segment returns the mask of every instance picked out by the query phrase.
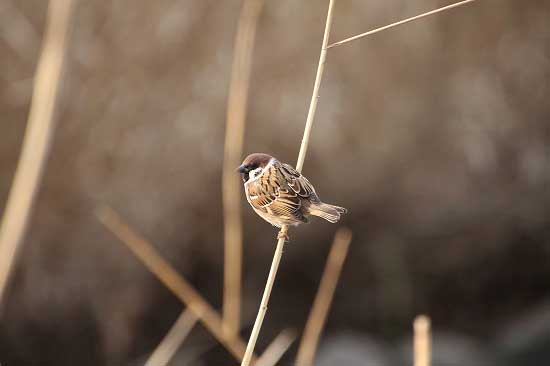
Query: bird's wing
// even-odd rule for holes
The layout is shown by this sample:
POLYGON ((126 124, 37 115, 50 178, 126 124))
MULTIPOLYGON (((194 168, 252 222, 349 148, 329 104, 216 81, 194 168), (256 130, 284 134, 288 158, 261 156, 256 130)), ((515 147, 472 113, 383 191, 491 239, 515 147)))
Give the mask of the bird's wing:
POLYGON ((301 211, 302 199, 309 197, 314 190, 310 183, 291 167, 281 164, 277 162, 267 169, 255 182, 251 182, 248 186, 248 197, 252 206, 256 209, 269 214, 293 220, 305 222, 306 220, 301 211))
POLYGON ((312 185, 302 174, 297 171, 291 166, 287 164, 281 164, 280 171, 284 179, 287 183, 289 188, 298 196, 302 198, 307 199, 315 203, 320 202, 320 201, 312 185))

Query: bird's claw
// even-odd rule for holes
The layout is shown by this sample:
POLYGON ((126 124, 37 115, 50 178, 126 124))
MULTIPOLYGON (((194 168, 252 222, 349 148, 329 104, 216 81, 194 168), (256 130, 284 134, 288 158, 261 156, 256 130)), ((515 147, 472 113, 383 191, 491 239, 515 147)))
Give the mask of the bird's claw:
POLYGON ((288 237, 287 233, 281 232, 279 232, 277 236, 277 240, 284 239, 286 243, 287 242, 289 241, 289 235, 288 237))

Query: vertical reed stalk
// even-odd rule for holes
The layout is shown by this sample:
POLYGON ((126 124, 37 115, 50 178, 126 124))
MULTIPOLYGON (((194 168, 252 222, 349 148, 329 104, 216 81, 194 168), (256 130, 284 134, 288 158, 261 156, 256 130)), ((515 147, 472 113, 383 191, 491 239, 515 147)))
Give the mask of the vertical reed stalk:
POLYGON ((223 318, 224 330, 228 336, 236 337, 240 328, 240 313, 242 258, 242 236, 241 193, 242 187, 238 176, 234 171, 239 164, 242 156, 249 85, 251 70, 253 49, 258 19, 264 0, 243 0, 235 41, 233 62, 227 108, 222 179, 222 193, 224 216, 224 275, 223 318))
MULTIPOLYGON (((249 366, 254 349, 267 309, 269 299, 282 255, 285 241, 288 231, 288 226, 284 225, 281 229, 279 233, 277 245, 259 309, 244 356, 241 366, 249 366)), ((321 51, 314 87, 307 119, 296 168, 300 173, 304 163, 315 113, 319 94, 319 90, 325 63, 328 42, 332 20, 332 16, 334 0, 330 0, 327 15, 325 29, 321 51)))
POLYGON ((315 300, 309 315, 298 351, 296 362, 296 366, 312 366, 320 337, 329 311, 334 293, 337 285, 344 261, 347 255, 348 250, 352 237, 351 229, 341 228, 336 233, 327 261, 315 300))
POLYGON ((413 324, 414 334, 414 366, 431 366, 431 340, 430 319, 426 315, 421 315, 416 317, 413 324))
POLYGON ((64 59, 69 31, 72 0, 51 0, 48 7, 47 21, 44 40, 36 71, 30 110, 22 150, 0 228, 0 306, 4 295, 27 229, 34 203, 49 153, 55 126, 55 113, 56 100, 59 92, 64 59))

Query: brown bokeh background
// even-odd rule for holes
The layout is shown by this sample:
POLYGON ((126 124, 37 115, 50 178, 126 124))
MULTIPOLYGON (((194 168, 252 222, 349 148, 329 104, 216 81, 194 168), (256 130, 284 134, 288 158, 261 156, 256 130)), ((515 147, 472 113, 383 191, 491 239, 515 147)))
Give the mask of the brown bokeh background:
MULTIPOLYGON (((350 212, 342 221, 355 233, 317 358, 319 366, 382 366, 410 364, 411 321, 418 312, 431 315, 435 330, 434 366, 539 365, 550 364, 550 106, 550 5, 548 1, 485 0, 329 50, 320 101, 304 171, 325 201, 347 207, 350 212)), ((0 364, 5 365, 140 365, 182 311, 182 305, 97 220, 92 211, 101 202, 111 206, 155 244, 162 254, 217 308, 221 308, 223 277, 223 248, 221 186, 226 101, 240 1, 122 0, 114 1, 77 1, 58 112, 59 121, 51 154, 30 227, 0 321, 0 364)), ((245 144, 245 153, 263 151, 293 164, 298 152, 316 68, 326 8, 326 1, 266 1, 259 24, 254 55, 245 144)), ((41 0, 0 0, 0 203, 5 204, 21 147, 48 2, 41 0)), ((283 327, 303 328, 336 227, 318 220, 292 231, 258 345, 262 350, 283 327)), ((243 288, 243 337, 248 338, 274 250, 276 231, 254 214, 243 198, 245 233, 243 288)), ((338 40, 445 4, 449 1, 337 1, 331 40, 338 40)), ((234 359, 199 325, 174 359, 174 365, 232 365, 234 359)), ((292 347, 280 365, 291 365, 297 346, 292 347)))

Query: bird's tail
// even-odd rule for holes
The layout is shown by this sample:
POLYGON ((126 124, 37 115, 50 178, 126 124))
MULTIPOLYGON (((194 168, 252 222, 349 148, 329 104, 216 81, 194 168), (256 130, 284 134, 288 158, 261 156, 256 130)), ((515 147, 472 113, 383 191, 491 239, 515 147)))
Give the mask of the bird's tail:
POLYGON ((317 203, 319 204, 314 204, 309 207, 309 214, 320 217, 332 223, 335 223, 339 221, 341 214, 347 213, 347 209, 337 206, 324 203, 317 203))

